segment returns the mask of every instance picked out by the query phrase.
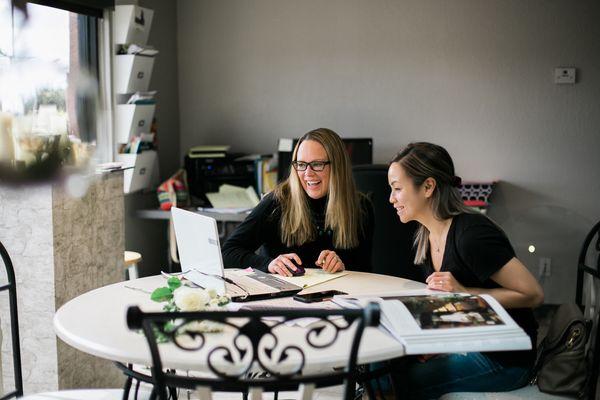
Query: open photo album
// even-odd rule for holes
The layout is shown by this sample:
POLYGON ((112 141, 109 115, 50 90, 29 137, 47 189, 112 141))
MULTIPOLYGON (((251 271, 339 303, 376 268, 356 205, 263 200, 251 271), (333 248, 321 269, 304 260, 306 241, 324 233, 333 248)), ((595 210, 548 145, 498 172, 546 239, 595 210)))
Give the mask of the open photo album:
POLYGON ((531 350, 531 342, 528 336, 514 321, 502 306, 490 295, 475 295, 459 293, 437 293, 424 290, 405 295, 377 297, 367 296, 336 296, 333 300, 341 306, 350 308, 363 306, 373 300, 381 305, 381 326, 404 345, 406 354, 428 354, 520 350, 531 350))

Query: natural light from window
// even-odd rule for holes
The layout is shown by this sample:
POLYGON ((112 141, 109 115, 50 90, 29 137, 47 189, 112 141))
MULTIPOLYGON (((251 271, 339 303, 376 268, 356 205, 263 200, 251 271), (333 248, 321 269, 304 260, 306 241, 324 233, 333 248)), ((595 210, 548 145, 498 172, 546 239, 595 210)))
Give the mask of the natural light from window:
POLYGON ((9 0, 0 0, 0 167, 6 167, 19 173, 38 174, 43 179, 49 168, 59 169, 64 165, 82 166, 90 158, 96 141, 97 131, 98 80, 96 75, 88 71, 97 71, 96 42, 95 33, 90 36, 90 31, 95 29, 95 24, 90 24, 88 17, 60 9, 27 3, 28 17, 16 9, 12 9, 9 0))

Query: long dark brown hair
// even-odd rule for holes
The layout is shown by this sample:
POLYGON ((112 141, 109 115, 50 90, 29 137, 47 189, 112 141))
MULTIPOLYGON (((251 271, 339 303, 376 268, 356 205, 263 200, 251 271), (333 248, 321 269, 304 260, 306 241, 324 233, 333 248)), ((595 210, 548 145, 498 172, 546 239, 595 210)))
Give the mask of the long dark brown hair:
MULTIPOLYGON (((428 178, 434 179, 436 183, 434 191, 431 197, 431 208, 437 220, 445 220, 462 213, 474 213, 472 209, 464 205, 458 189, 462 180, 456 176, 453 162, 448 152, 441 146, 425 142, 415 142, 409 144, 392 159, 391 163, 399 163, 416 188, 420 187, 428 178)), ((421 264, 425 261, 429 245, 429 230, 420 223, 415 236, 416 253, 414 263, 421 264)))

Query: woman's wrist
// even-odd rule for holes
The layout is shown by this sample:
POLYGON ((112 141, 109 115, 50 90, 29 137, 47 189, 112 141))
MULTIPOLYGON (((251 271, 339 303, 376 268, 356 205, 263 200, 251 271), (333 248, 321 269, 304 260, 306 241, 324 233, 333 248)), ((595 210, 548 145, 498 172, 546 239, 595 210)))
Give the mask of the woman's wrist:
POLYGON ((472 287, 464 287, 464 291, 469 294, 476 295, 484 294, 484 289, 480 288, 472 287))

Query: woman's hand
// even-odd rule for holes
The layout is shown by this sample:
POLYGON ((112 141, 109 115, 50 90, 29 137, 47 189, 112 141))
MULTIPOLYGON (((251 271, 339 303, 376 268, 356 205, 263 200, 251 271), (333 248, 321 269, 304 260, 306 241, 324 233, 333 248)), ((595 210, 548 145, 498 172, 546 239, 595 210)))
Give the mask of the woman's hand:
POLYGON ((271 261, 268 266, 268 271, 274 274, 278 274, 282 276, 293 276, 291 271, 296 271, 297 269, 292 260, 296 261, 298 265, 302 264, 301 260, 296 253, 289 253, 280 255, 271 261))
POLYGON ((320 267, 327 272, 333 273, 345 270, 345 266, 341 259, 334 251, 328 250, 323 250, 319 255, 316 264, 319 268, 320 267))
POLYGON ((451 272, 435 272, 427 277, 426 282, 428 286, 428 289, 444 291, 449 292, 467 292, 466 288, 459 283, 454 277, 451 272))

